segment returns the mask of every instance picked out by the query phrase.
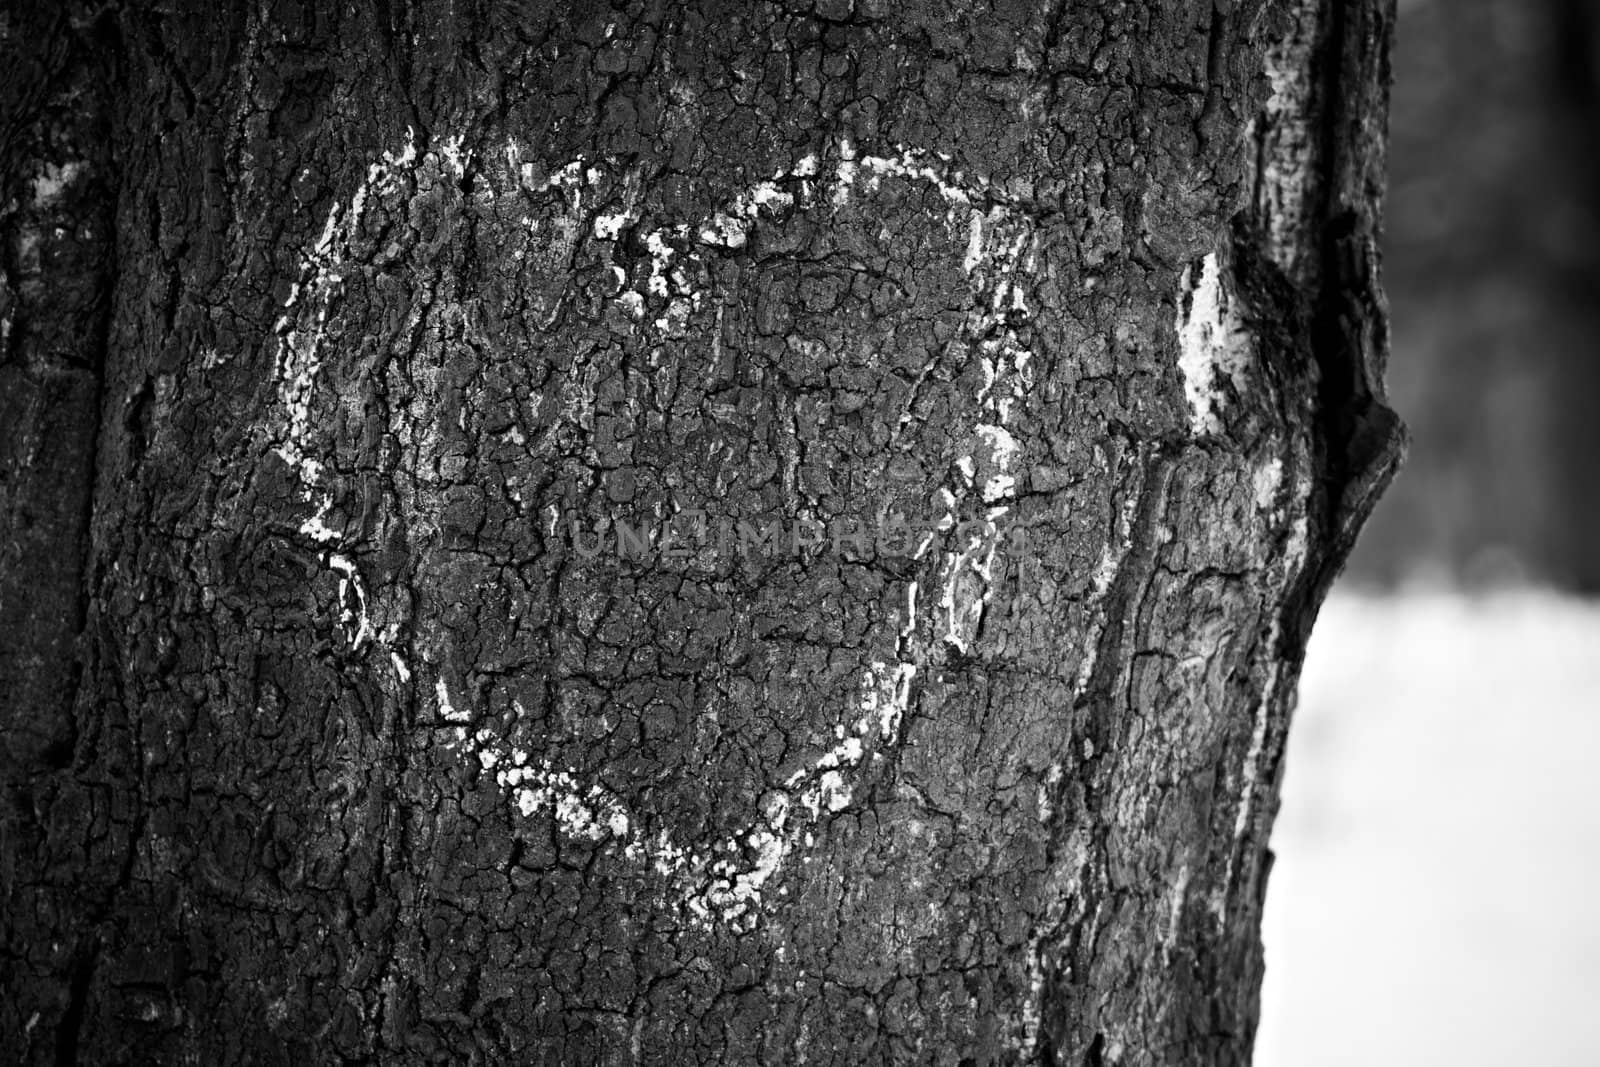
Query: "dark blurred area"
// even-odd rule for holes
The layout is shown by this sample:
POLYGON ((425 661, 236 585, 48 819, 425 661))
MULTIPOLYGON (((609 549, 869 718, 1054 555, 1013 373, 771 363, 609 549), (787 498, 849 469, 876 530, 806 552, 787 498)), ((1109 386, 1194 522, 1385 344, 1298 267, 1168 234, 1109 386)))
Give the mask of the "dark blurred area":
POLYGON ((1586 0, 1401 0, 1393 96, 1385 266, 1392 313, 1391 399, 1414 433, 1410 459, 1367 529, 1349 571, 1355 582, 1388 586, 1423 581, 1480 587, 1531 581, 1588 593, 1600 592, 1600 340, 1600 7, 1586 0))

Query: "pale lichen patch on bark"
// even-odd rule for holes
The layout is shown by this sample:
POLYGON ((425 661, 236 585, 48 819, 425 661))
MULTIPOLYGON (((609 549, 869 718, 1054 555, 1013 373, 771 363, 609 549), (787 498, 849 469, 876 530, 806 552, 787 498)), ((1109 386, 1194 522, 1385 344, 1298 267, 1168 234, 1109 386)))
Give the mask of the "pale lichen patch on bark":
POLYGON ((62 163, 46 163, 32 182, 32 191, 35 208, 47 207, 57 201, 67 189, 87 171, 88 164, 82 161, 70 161, 62 163))
POLYGON ((1010 432, 1002 425, 979 424, 977 434, 984 446, 983 462, 981 466, 985 473, 985 479, 980 493, 985 502, 992 503, 1012 495, 1018 480, 1012 472, 1016 469, 1016 460, 1019 450, 1017 442, 1010 432))
POLYGON ((1315 211, 1314 194, 1318 180, 1319 133, 1313 121, 1318 19, 1302 5, 1284 5, 1283 17, 1294 20, 1292 31, 1272 40, 1264 51, 1263 68, 1270 88, 1261 112, 1251 121, 1243 140, 1255 151, 1256 163, 1254 211, 1265 235, 1264 250, 1281 271, 1297 285, 1309 285, 1316 273, 1315 243, 1308 231, 1315 211))
POLYGON ((1257 468, 1253 476, 1253 484, 1256 506, 1263 510, 1271 508, 1277 501, 1282 488, 1284 467, 1281 458, 1274 456, 1257 468))
POLYGON ((795 195, 781 187, 778 182, 790 176, 780 172, 771 180, 760 182, 740 193, 726 210, 716 212, 697 229, 699 241, 732 250, 743 248, 747 242, 752 225, 765 207, 771 213, 795 204, 795 195))
POLYGON ((1195 278, 1192 268, 1185 268, 1180 285, 1179 310, 1175 326, 1180 346, 1179 365, 1191 414, 1191 426, 1196 435, 1213 436, 1223 433, 1222 411, 1230 401, 1229 388, 1237 395, 1243 390, 1251 359, 1252 343, 1235 306, 1237 298, 1227 289, 1216 253, 1208 253, 1201 262, 1199 275, 1195 278))

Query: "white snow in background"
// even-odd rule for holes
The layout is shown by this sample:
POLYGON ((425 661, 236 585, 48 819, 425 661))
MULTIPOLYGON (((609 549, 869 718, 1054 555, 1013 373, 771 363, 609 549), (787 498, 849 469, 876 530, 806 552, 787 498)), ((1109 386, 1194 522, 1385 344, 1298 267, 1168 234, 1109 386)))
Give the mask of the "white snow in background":
POLYGON ((1198 280, 1187 267, 1180 282, 1179 309, 1175 326, 1180 344, 1179 364, 1191 413, 1191 425, 1196 434, 1211 435, 1222 433, 1220 413, 1226 399, 1221 387, 1226 381, 1241 389, 1251 353, 1251 339, 1242 327, 1222 279, 1215 253, 1204 256, 1198 280))
POLYGON ((1384 599, 1337 593, 1323 610, 1312 638, 1293 727, 1265 916, 1266 975, 1257 1067, 1352 1067, 1374 1063, 1494 1067, 1510 1064, 1600 1064, 1600 1013, 1593 1010, 1600 983, 1600 920, 1594 892, 1600 868, 1600 805, 1594 784, 1600 757, 1600 605, 1528 590, 1475 597, 1429 590, 1384 599))

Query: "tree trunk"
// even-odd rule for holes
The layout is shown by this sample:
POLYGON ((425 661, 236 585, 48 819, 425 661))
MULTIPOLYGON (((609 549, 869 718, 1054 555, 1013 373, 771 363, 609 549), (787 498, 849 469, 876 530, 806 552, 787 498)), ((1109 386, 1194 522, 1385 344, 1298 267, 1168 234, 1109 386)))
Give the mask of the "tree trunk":
POLYGON ((127 4, 101 13, 19 12, 5 22, 4 574, 4 959, 0 1041, 21 1063, 240 1062, 1246 1064, 1262 967, 1258 927, 1285 731, 1310 620, 1398 455, 1402 431, 1381 400, 1386 321, 1376 268, 1390 0, 965 5, 919 0, 622 6, 362 0, 342 5, 127 4))

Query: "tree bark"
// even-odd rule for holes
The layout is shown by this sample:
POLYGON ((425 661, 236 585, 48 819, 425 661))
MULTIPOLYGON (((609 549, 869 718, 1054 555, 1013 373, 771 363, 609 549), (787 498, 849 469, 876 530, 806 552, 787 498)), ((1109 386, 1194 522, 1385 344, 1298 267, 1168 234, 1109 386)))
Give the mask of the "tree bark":
POLYGON ((1315 610, 1398 458, 1403 432, 1382 401, 1386 319, 1376 265, 1391 11, 1389 0, 968 5, 896 0, 740 5, 355 2, 341 5, 132 3, 104 12, 17 14, 3 26, 6 57, 55 57, 7 88, 4 111, 5 373, 7 531, 4 561, 4 958, 0 1040, 22 1063, 231 1062, 1246 1064, 1263 968, 1258 930, 1284 736, 1315 610), (621 533, 691 530, 704 533, 640 547, 621 533))

